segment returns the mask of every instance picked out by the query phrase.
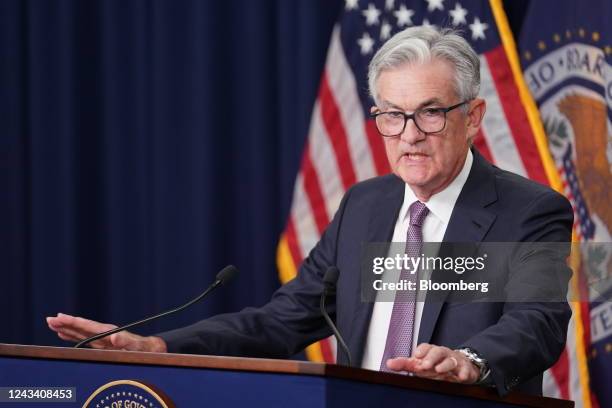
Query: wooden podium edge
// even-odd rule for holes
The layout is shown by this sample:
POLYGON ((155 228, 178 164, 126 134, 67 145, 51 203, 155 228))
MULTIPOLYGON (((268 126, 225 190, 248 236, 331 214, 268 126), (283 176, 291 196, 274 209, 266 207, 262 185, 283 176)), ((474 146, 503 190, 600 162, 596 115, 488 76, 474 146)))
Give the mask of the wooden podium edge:
POLYGON ((542 408, 573 408, 575 402, 547 397, 540 397, 514 392, 502 398, 493 388, 453 383, 354 368, 330 364, 290 360, 197 355, 88 349, 79 349, 60 347, 21 345, 0 343, 0 356, 20 358, 31 358, 123 364, 129 364, 199 368, 306 375, 319 376, 393 386, 422 391, 433 392, 467 398, 496 401, 522 406, 542 408))
POLYGON ((61 347, 22 345, 0 343, 0 356, 80 361, 106 362, 111 363, 185 367, 248 371, 285 373, 315 375, 325 375, 325 363, 313 363, 302 361, 233 357, 183 354, 142 352, 92 349, 88 348, 80 349, 61 347))

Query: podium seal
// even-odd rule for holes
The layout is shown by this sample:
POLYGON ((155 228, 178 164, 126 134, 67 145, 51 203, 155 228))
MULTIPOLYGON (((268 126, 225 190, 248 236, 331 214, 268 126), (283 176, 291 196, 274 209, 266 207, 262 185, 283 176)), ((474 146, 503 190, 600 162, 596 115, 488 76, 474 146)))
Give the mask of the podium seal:
POLYGON ((174 405, 167 396, 150 385, 134 380, 116 380, 103 385, 96 390, 84 403, 83 408, 174 408, 174 405))

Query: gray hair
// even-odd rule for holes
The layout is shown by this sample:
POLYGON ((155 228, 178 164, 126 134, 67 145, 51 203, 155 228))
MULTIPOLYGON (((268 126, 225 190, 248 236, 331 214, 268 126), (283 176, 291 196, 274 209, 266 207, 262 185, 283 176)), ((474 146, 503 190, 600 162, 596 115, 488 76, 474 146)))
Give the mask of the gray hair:
POLYGON ((376 82, 383 71, 405 64, 418 63, 425 63, 434 58, 441 58, 451 63, 455 69, 455 91, 461 101, 473 99, 478 95, 480 87, 480 59, 469 43, 454 30, 449 28, 437 29, 427 26, 418 26, 408 28, 396 34, 383 44, 374 56, 369 65, 368 76, 369 92, 378 106, 378 97, 376 89, 376 82))

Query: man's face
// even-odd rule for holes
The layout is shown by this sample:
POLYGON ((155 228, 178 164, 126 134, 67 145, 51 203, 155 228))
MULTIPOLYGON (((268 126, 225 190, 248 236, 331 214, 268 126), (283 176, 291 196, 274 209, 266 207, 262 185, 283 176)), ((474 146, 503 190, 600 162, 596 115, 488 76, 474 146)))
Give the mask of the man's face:
MULTIPOLYGON (((461 107, 446 113, 446 125, 441 132, 433 134, 425 134, 416 127, 413 120, 409 120, 403 133, 397 137, 385 137, 384 142, 391 169, 410 186, 420 200, 426 200, 449 185, 461 170, 469 147, 468 138, 476 133, 481 118, 484 113, 484 102, 477 100, 467 105, 471 112, 466 115, 461 107), (475 114, 471 111, 475 108, 480 110, 475 114), (474 119, 477 123, 474 128, 474 119)), ((445 108, 461 102, 456 94, 454 87, 454 68, 446 61, 437 59, 424 64, 407 64, 384 71, 380 75, 377 82, 377 89, 380 106, 372 111, 401 111, 412 114, 416 109, 427 107, 434 108, 438 107, 445 108)))

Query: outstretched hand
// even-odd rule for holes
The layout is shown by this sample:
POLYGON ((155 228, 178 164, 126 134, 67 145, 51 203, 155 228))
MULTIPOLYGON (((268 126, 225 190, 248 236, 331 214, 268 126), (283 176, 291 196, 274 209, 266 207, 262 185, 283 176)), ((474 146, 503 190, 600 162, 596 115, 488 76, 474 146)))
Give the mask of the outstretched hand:
POLYGON ((413 356, 408 358, 402 357, 387 360, 387 367, 394 371, 400 371, 411 372, 420 377, 461 383, 472 384, 477 381, 480 373, 477 367, 460 352, 445 347, 422 343, 415 350, 413 356))
MULTIPOLYGON (((53 317, 46 317, 49 328, 57 333, 58 337, 67 341, 78 342, 93 335, 107 331, 116 328, 117 326, 60 313, 53 317)), ((89 343, 92 348, 103 349, 156 352, 166 352, 167 348, 165 343, 161 338, 152 336, 145 337, 126 331, 122 331, 89 343)))

